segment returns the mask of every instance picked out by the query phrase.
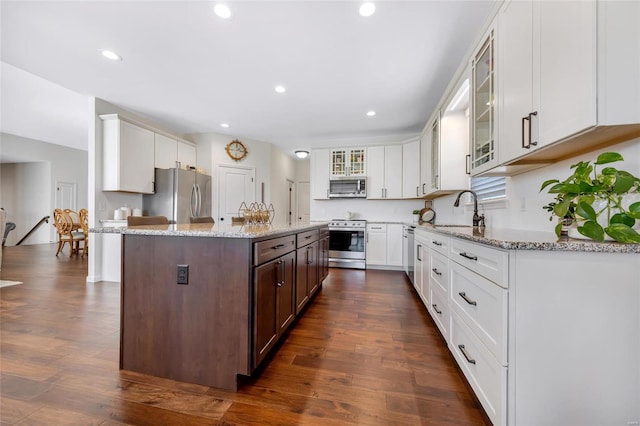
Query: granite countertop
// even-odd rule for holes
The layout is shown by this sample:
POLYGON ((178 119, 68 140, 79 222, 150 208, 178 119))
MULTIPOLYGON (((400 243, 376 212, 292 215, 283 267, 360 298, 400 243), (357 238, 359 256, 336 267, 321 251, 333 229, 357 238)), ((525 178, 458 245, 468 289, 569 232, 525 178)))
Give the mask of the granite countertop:
POLYGON ((286 226, 276 226, 265 224, 246 225, 216 224, 199 223, 191 224, 151 225, 128 227, 114 227, 92 228, 88 231, 94 233, 113 233, 142 235, 204 237, 233 238, 255 238, 270 237, 294 233, 327 225, 327 223, 315 223, 309 224, 286 226))
POLYGON ((518 250, 565 251, 611 253, 640 253, 640 244, 623 244, 615 242, 601 242, 564 237, 558 238, 553 231, 534 231, 500 228, 483 228, 467 226, 448 226, 425 224, 413 224, 419 229, 431 231, 503 249, 518 250))

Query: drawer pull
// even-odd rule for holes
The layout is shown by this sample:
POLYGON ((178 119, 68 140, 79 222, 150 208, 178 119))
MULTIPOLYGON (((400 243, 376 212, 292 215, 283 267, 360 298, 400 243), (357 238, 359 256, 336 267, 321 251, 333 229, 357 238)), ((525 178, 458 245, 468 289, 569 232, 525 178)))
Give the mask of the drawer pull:
POLYGON ((275 250, 285 247, 285 244, 278 244, 278 245, 271 247, 271 248, 275 250))
POLYGON ((476 365, 476 361, 470 357, 467 353, 465 349, 465 345, 460 344, 458 347, 467 361, 468 363, 476 365))
POLYGON ((437 241, 432 241, 433 244, 437 246, 442 246, 443 244, 441 242, 437 241))
POLYGON ((461 251, 460 256, 467 258, 467 259, 476 261, 478 260, 477 256, 470 255, 465 252, 462 252, 461 251))
POLYGON ((473 300, 472 300, 467 297, 465 292, 459 292, 458 294, 469 304, 475 306, 477 305, 477 302, 473 300))
POLYGON ((282 287, 284 283, 285 282, 280 281, 276 283, 277 287, 282 287))
POLYGON ((438 304, 432 304, 432 306, 434 309, 436 313, 441 315, 442 313, 442 311, 438 310, 437 305, 438 304))
POLYGON ((438 268, 432 268, 432 270, 436 275, 440 276, 443 274, 436 269, 438 268))
POLYGON ((309 236, 305 236, 305 239, 309 239, 312 238, 312 235, 307 235, 309 236))

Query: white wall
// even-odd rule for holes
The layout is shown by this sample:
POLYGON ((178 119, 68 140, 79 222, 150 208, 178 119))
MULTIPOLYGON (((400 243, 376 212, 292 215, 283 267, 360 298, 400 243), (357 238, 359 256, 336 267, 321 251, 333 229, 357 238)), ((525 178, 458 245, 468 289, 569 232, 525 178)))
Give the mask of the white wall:
MULTIPOLYGON (((635 139, 556 163, 536 170, 511 177, 507 185, 507 202, 492 208, 491 204, 481 206, 480 210, 485 213, 487 227, 514 228, 528 230, 537 230, 553 232, 556 221, 549 222, 549 213, 541 208, 554 199, 553 195, 545 192, 540 193, 540 188, 543 182, 549 179, 556 179, 563 180, 571 174, 570 166, 580 161, 595 160, 600 153, 610 151, 619 152, 624 158, 625 162, 613 163, 614 167, 620 168, 628 171, 636 176, 640 176, 640 139, 635 139)), ((473 208, 468 204, 454 209, 453 205, 455 194, 434 200, 434 209, 437 215, 436 222, 441 223, 471 224, 473 208)))
POLYGON ((382 200, 348 199, 314 200, 312 198, 311 203, 311 221, 326 221, 334 219, 344 219, 347 211, 354 213, 353 219, 364 219, 370 221, 412 222, 412 211, 422 209, 426 203, 422 200, 382 200))
MULTIPOLYGON (((77 183, 77 209, 88 207, 87 162, 87 152, 77 149, 8 134, 2 132, 0 148, 4 157, 13 159, 21 162, 1 164, 0 206, 5 208, 9 221, 16 223, 16 229, 10 233, 6 245, 13 245, 29 231, 43 216, 52 214, 56 201, 56 181, 77 183)), ((50 220, 49 224, 44 224, 22 244, 36 244, 56 241, 57 237, 50 220)))
MULTIPOLYGON (((275 215, 273 224, 277 226, 283 226, 288 224, 289 201, 288 180, 294 183, 292 190, 292 202, 291 211, 295 219, 296 212, 296 192, 295 188, 296 180, 296 161, 290 156, 279 150, 274 147, 271 152, 271 201, 275 210, 275 215)), ((291 223, 295 223, 294 219, 291 223)))

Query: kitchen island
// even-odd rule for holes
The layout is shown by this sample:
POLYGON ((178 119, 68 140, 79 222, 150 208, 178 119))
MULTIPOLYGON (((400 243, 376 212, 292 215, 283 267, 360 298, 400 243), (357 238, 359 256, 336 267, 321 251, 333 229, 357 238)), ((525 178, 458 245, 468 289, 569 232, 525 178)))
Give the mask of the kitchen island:
POLYGON ((328 272, 328 232, 326 224, 280 227, 261 225, 180 224, 131 227, 122 230, 122 275, 120 368, 165 378, 230 390, 237 390, 237 375, 251 375, 269 353, 317 292, 328 272))

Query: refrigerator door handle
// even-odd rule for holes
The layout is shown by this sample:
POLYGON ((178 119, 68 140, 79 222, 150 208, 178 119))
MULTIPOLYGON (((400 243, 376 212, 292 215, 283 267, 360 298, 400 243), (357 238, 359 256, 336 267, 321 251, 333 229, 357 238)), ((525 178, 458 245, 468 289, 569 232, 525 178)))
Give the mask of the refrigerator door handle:
POLYGON ((191 217, 195 217, 194 210, 195 207, 197 210, 197 188, 196 184, 193 184, 192 187, 190 203, 190 211, 191 217), (193 204, 195 203, 196 205, 193 204))
POLYGON ((201 215, 201 206, 202 202, 201 197, 202 199, 200 185, 198 184, 196 184, 197 196, 197 217, 200 217, 201 215))

